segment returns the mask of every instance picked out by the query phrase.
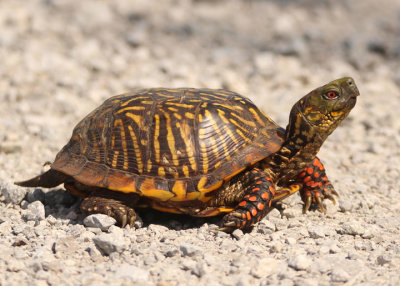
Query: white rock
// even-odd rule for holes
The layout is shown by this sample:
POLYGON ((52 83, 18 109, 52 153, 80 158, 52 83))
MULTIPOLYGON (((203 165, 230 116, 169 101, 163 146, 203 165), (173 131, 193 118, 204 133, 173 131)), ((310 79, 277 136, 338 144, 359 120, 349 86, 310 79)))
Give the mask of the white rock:
POLYGON ((110 227, 116 223, 116 220, 113 218, 104 214, 94 214, 87 216, 83 221, 84 225, 88 227, 95 227, 99 228, 103 231, 107 231, 110 227))
POLYGON ((0 181, 0 189, 1 193, 5 198, 5 202, 10 203, 8 202, 15 204, 20 204, 21 202, 24 198, 28 190, 28 189, 17 186, 9 182, 5 181, 0 181))
POLYGON ((303 254, 300 254, 289 258, 288 263, 289 266, 297 270, 307 270, 310 268, 312 261, 309 257, 303 254))
POLYGON ((149 272, 146 270, 133 265, 125 264, 119 266, 115 274, 117 277, 124 278, 129 278, 132 282, 147 281, 149 280, 149 272))
POLYGON ((256 278, 261 278, 266 277, 278 271, 280 263, 279 261, 273 258, 263 258, 257 261, 256 264, 251 267, 250 274, 254 276, 256 278))
POLYGON ((183 243, 180 245, 180 249, 184 257, 185 256, 189 256, 189 257, 197 255, 201 253, 201 252, 200 248, 194 245, 187 243, 183 243))
POLYGON ((104 233, 93 237, 93 241, 96 245, 104 254, 109 255, 114 252, 120 253, 127 249, 128 249, 128 245, 126 241, 122 237, 112 234, 106 234, 104 233))
POLYGON ((336 268, 332 269, 331 277, 331 281, 334 282, 346 282, 350 279, 350 275, 344 270, 340 268, 336 268))
POLYGON ((364 234, 365 230, 359 222, 353 221, 349 221, 351 222, 347 222, 343 223, 341 231, 343 234, 354 235, 360 235, 364 234))
POLYGON ((45 219, 45 209, 43 204, 39 201, 37 201, 30 203, 27 207, 27 212, 26 210, 25 218, 29 221, 39 221, 45 219))

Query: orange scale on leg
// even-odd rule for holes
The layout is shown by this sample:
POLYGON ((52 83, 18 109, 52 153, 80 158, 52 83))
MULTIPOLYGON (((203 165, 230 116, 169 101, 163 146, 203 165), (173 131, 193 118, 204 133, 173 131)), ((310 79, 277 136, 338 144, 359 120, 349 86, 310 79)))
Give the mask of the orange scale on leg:
POLYGON ((251 220, 251 214, 248 210, 246 214, 247 220, 251 220))
POLYGON ((255 208, 254 207, 251 211, 251 213, 253 217, 257 215, 257 209, 255 208))
POLYGON ((245 201, 243 201, 238 204, 238 205, 244 207, 242 206, 246 206, 247 202, 245 201))
POLYGON ((248 198, 248 200, 253 202, 256 201, 257 201, 257 197, 256 196, 252 196, 248 198))

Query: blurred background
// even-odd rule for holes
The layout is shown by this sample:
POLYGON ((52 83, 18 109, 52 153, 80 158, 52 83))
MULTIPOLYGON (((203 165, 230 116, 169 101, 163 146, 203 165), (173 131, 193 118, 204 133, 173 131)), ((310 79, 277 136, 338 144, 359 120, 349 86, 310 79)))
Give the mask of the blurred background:
POLYGON ((25 221, 27 201, 14 205, 4 202, 5 195, 0 195, 0 269, 0 284, 9 285, 118 285, 118 271, 127 272, 131 276, 143 276, 155 282, 162 278, 176 282, 156 284, 164 285, 215 285, 262 285, 398 285, 400 261, 400 189, 400 0, 280 0, 84 0, 0 0, 0 190, 25 195, 12 183, 38 174, 44 162, 53 160, 58 151, 67 143, 75 125, 108 97, 140 88, 157 87, 192 87, 225 88, 249 97, 282 127, 286 126, 292 105, 309 91, 339 77, 352 76, 362 93, 349 117, 327 140, 319 153, 330 179, 340 195, 336 206, 328 202, 326 215, 315 212, 303 214, 300 198, 296 195, 284 200, 282 215, 277 211, 259 224, 254 231, 234 238, 211 234, 206 223, 200 229, 190 223, 188 229, 176 232, 185 223, 183 218, 172 220, 170 229, 156 224, 132 231, 115 228, 119 239, 128 239, 130 249, 120 256, 104 257, 96 249, 92 239, 94 233, 83 227, 77 209, 42 199, 47 217, 42 222, 25 221), (186 241, 198 247, 200 256, 182 257, 176 245, 186 241), (288 266, 289 259, 303 252, 314 262, 308 271, 299 257, 297 271, 288 266), (192 271, 190 259, 198 259, 192 271), (260 282, 258 278, 266 275, 270 275, 260 282))

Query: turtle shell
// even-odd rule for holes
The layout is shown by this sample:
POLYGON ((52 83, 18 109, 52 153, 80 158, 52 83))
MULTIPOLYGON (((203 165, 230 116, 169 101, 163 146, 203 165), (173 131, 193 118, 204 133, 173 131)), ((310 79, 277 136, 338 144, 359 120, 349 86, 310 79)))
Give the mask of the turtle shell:
POLYGON ((51 167, 56 170, 71 176, 80 183, 90 186, 96 186, 126 193, 134 193, 159 201, 175 201, 179 202, 197 200, 204 202, 212 197, 211 191, 218 189, 225 182, 246 168, 280 149, 283 140, 277 125, 248 99, 238 94, 224 90, 198 89, 160 89, 145 89, 134 93, 116 96, 109 99, 83 119, 75 128, 68 144, 60 151, 51 167))

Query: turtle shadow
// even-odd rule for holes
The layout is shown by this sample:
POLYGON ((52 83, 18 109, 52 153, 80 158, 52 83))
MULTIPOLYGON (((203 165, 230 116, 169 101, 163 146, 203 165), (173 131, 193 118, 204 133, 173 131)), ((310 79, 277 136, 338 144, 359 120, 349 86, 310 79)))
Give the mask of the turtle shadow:
MULTIPOLYGON (((67 219, 69 224, 74 225, 78 224, 83 225, 83 221, 87 215, 80 210, 80 205, 83 199, 63 189, 52 189, 45 191, 39 188, 32 191, 27 201, 32 202, 38 200, 44 204, 45 208, 46 217, 51 216, 58 220, 63 225, 67 219)), ((214 225, 217 229, 220 225, 222 215, 213 217, 194 217, 189 215, 168 213, 159 211, 149 208, 136 208, 135 210, 143 223, 141 227, 147 227, 150 225, 160 225, 172 230, 183 230, 200 228, 205 224, 214 225)))

